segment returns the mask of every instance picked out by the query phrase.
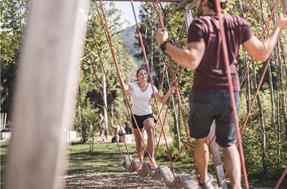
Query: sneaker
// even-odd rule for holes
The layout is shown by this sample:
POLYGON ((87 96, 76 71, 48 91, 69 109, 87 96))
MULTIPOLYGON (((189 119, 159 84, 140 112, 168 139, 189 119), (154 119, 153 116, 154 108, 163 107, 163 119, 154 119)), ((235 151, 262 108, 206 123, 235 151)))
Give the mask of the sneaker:
POLYGON ((199 184, 201 188, 202 189, 213 189, 212 182, 211 184, 211 179, 210 176, 207 182, 206 180, 206 182, 201 184, 200 182, 199 184))
POLYGON ((143 164, 143 162, 141 161, 139 161, 136 166, 136 170, 137 172, 141 171, 143 164))
POLYGON ((158 166, 155 160, 156 159, 150 159, 149 163, 151 170, 154 170, 158 168, 158 166))

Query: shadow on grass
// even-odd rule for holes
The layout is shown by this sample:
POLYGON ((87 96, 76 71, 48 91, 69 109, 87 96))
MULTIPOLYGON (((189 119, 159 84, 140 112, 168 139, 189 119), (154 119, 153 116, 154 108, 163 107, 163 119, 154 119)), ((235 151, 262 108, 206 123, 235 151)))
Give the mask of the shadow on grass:
POLYGON ((6 155, 1 154, 0 157, 0 163, 1 161, 0 170, 0 182, 1 180, 0 184, 0 188, 4 188, 5 174, 6 167, 7 157, 6 155))
MULTIPOLYGON (((111 144, 95 144, 94 151, 90 151, 89 145, 85 144, 80 144, 78 145, 74 145, 70 146, 69 151, 69 164, 68 173, 69 175, 76 174, 84 173, 101 172, 120 172, 124 171, 122 164, 123 157, 116 144, 115 145, 111 144)), ((129 146, 129 151, 134 151, 133 146, 129 146)), ((123 153, 126 151, 122 151, 123 153)))

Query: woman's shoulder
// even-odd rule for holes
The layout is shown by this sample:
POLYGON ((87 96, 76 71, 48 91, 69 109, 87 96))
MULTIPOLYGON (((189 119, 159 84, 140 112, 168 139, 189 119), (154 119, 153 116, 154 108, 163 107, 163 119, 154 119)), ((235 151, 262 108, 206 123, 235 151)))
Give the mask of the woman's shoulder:
POLYGON ((132 89, 136 87, 137 85, 137 81, 133 81, 129 83, 130 88, 132 89))
POLYGON ((158 92, 158 90, 156 86, 154 84, 148 83, 148 87, 152 90, 153 89, 156 91, 154 92, 158 92))
POLYGON ((132 81, 128 84, 133 86, 136 85, 137 85, 137 81, 132 81))

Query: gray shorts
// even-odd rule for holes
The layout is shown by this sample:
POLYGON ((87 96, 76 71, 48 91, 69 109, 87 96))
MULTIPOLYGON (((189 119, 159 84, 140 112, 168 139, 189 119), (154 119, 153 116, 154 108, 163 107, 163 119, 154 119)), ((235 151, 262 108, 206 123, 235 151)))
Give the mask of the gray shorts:
MULTIPOLYGON (((219 92, 214 92, 206 94, 202 94, 190 93, 190 108, 189 125, 190 133, 191 137, 196 138, 204 138, 208 136, 211 125, 214 119, 216 123, 216 141, 220 146, 224 147, 228 147, 236 143, 237 139, 236 132, 233 120, 233 114, 230 101, 230 96, 228 91, 217 91, 219 92)), ((234 92, 235 97, 235 101, 238 111, 239 103, 239 92, 234 92)))

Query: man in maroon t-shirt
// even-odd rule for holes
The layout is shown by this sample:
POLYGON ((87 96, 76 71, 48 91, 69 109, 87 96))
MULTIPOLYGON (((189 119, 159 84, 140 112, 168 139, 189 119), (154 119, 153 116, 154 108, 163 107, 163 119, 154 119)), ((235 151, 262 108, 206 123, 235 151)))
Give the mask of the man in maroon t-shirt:
MULTIPOLYGON (((234 125, 229 93, 227 77, 225 70, 223 52, 221 46, 221 42, 219 28, 219 20, 215 8, 215 0, 199 0, 198 7, 198 11, 201 16, 193 21, 189 28, 187 49, 177 48, 168 41, 168 32, 164 29, 157 32, 157 40, 162 50, 170 56, 174 61, 183 66, 194 70, 193 86, 190 98, 190 114, 189 121, 190 135, 195 138, 195 159, 200 176, 199 181, 202 188, 212 188, 208 176, 207 171, 209 155, 207 138, 212 121, 215 120, 216 124, 216 141, 223 149, 226 174, 230 177, 232 188, 241 188, 241 173, 239 153, 236 147, 236 134, 234 125)), ((280 14, 273 32, 268 38, 262 41, 255 37, 250 28, 249 24, 243 19, 237 16, 232 16, 224 13, 223 18, 231 72, 235 100, 238 109, 239 103, 239 81, 237 67, 237 59, 241 43, 244 49, 254 58, 260 61, 264 61, 268 59, 276 44, 280 31, 287 28, 287 16, 280 14)), ((221 0, 221 5, 224 6, 226 2, 221 0)))

